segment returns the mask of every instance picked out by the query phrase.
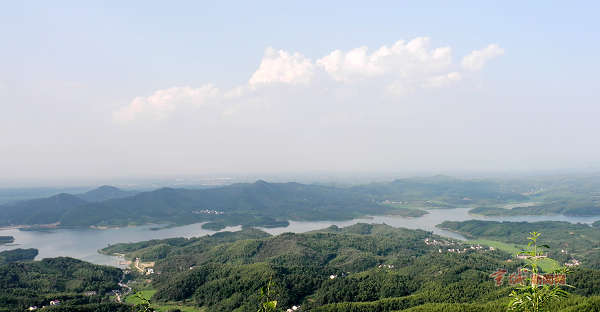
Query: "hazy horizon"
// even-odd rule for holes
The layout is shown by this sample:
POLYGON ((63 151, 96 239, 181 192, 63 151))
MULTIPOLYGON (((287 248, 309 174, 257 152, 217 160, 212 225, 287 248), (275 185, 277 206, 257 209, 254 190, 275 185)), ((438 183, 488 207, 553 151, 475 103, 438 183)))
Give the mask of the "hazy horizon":
POLYGON ((171 5, 158 2, 103 3, 59 2, 3 3, 1 35, 12 44, 0 54, 0 185, 69 185, 127 180, 188 177, 337 175, 376 176, 528 174, 550 172, 598 172, 600 168, 600 129, 596 74, 600 68, 597 35, 596 2, 581 8, 569 3, 541 6, 535 3, 440 3, 436 7, 406 3, 362 5, 348 2, 259 3, 208 2, 171 5))

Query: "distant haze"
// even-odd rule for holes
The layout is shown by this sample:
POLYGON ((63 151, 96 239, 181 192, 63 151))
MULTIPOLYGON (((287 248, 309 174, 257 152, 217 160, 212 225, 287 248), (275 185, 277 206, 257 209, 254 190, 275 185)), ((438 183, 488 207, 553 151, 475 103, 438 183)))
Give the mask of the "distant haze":
POLYGON ((600 26, 595 14, 600 8, 593 1, 586 9, 569 3, 547 4, 515 2, 450 4, 440 3, 435 8, 416 3, 370 4, 366 7, 340 2, 255 3, 195 2, 109 2, 101 5, 89 2, 54 1, 2 3, 0 35, 6 44, 0 51, 0 185, 54 181, 94 181, 141 177, 371 173, 390 174, 474 172, 514 172, 600 169, 600 111, 597 76, 600 71, 600 26))

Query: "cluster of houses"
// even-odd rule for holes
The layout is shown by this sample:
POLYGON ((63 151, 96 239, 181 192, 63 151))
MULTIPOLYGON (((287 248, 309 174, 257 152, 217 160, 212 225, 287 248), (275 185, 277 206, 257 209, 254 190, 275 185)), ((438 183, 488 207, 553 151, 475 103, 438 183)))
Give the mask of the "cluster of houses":
POLYGON ((386 264, 382 264, 378 265, 378 268, 384 268, 393 269, 394 267, 394 265, 386 264))
POLYGON ((577 260, 573 258, 574 259, 572 259, 568 262, 565 263, 565 266, 570 267, 578 266, 580 265, 580 261, 577 260))
POLYGON ((286 312, 302 311, 300 310, 300 306, 297 306, 296 305, 292 306, 293 307, 287 309, 286 312))
MULTIPOLYGON (((464 253, 470 250, 479 251, 485 250, 487 249, 478 244, 479 245, 472 245, 467 247, 459 248, 447 248, 445 251, 444 248, 439 248, 438 251, 439 253, 443 253, 444 251, 452 253, 464 253)), ((453 246, 458 243, 449 241, 426 238, 424 241, 426 245, 431 246, 453 246)), ((493 247, 489 247, 490 252, 496 249, 493 247)))
MULTIPOLYGON (((447 252, 452 253, 465 253, 468 251, 472 250, 476 251, 481 250, 486 250, 483 246, 477 245, 473 246, 469 246, 468 248, 459 249, 461 248, 451 248, 447 249, 447 252)), ((496 249, 493 247, 489 247, 489 251, 493 251, 496 249)), ((445 251, 442 249, 438 249, 439 254, 440 253, 442 253, 445 251)))
POLYGON ((426 237, 424 241, 426 245, 431 246, 449 246, 457 244, 454 242, 443 240, 438 240, 427 238, 426 237))
POLYGON ((381 203, 383 204, 389 204, 406 205, 410 203, 407 201, 394 201, 386 200, 381 203))
MULTIPOLYGON (((532 256, 525 254, 519 254, 518 256, 517 254, 517 259, 528 259, 532 257, 532 256)), ((540 259, 546 258, 549 256, 546 254, 542 254, 544 255, 539 255, 535 258, 540 259)))
POLYGON ((194 214, 210 214, 219 215, 223 215, 224 213, 223 211, 219 211, 215 210, 204 209, 204 210, 197 211, 193 211, 194 214))
MULTIPOLYGON (((61 304, 61 301, 59 300, 51 300, 49 304, 51 305, 49 306, 57 306, 61 304)), ((26 310, 31 311, 38 310, 38 307, 36 306, 31 306, 26 310)), ((43 306, 40 308, 44 308, 47 306, 43 306)))
MULTIPOLYGON (((146 275, 150 275, 155 273, 154 269, 153 268, 155 264, 155 262, 141 262, 140 258, 136 258, 134 263, 134 267, 141 273, 143 273, 146 275)), ((160 272, 156 273, 160 275, 160 272)))

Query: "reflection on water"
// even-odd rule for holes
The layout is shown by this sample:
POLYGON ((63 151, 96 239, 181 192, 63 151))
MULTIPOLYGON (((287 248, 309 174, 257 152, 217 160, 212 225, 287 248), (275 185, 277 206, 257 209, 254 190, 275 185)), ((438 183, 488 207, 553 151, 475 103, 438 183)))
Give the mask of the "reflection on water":
MULTIPOLYGON (((15 243, 11 246, 0 246, 0 250, 19 248, 37 248, 39 252, 38 259, 61 256, 67 256, 99 264, 118 266, 118 258, 100 254, 96 251, 111 244, 132 242, 175 237, 195 237, 215 233, 215 231, 201 229, 202 222, 190 225, 153 230, 157 225, 151 225, 108 229, 104 230, 87 229, 61 229, 38 231, 23 231, 16 229, 0 230, 0 236, 5 235, 15 236, 15 243)), ((236 231, 242 228, 238 226, 223 229, 227 231, 236 231)))
MULTIPOLYGON (((44 231, 21 231, 17 229, 0 230, 0 235, 10 235, 15 237, 15 245, 9 246, 0 246, 0 251, 8 249, 21 248, 37 248, 39 252, 38 259, 50 257, 65 256, 73 257, 94 263, 118 266, 118 258, 99 254, 97 250, 112 244, 176 237, 195 237, 215 233, 215 231, 206 230, 201 228, 201 223, 191 225, 154 230, 155 225, 109 229, 105 230, 83 229, 63 229, 44 231)), ((290 221, 289 226, 276 228, 262 229, 271 234, 279 234, 285 232, 293 232, 298 233, 321 229, 334 225, 342 227, 358 223, 384 223, 396 227, 402 227, 412 229, 421 229, 457 239, 465 239, 461 235, 434 227, 444 221, 461 221, 473 219, 503 221, 526 221, 530 222, 543 221, 565 221, 575 223, 590 223, 600 220, 600 216, 594 217, 571 217, 559 215, 551 216, 487 217, 468 215, 469 208, 457 208, 455 209, 441 209, 429 210, 429 214, 415 218, 408 218, 397 216, 377 216, 361 218, 345 221, 322 221, 308 222, 290 221)), ((224 229, 224 231, 235 231, 242 228, 238 226, 224 229)))
POLYGON ((374 216, 366 218, 361 218, 345 221, 329 221, 307 222, 290 221, 290 226, 283 228, 276 228, 268 229, 262 228, 263 230, 272 234, 280 234, 286 232, 303 232, 321 229, 334 225, 342 227, 352 225, 358 223, 373 223, 382 224, 382 223, 396 227, 400 227, 412 229, 420 229, 432 232, 436 234, 463 240, 465 239, 462 235, 449 231, 436 228, 437 225, 445 221, 485 220, 496 221, 524 221, 528 222, 549 221, 564 221, 574 223, 585 223, 589 224, 597 220, 600 220, 600 216, 592 217, 572 217, 560 215, 542 216, 522 216, 500 217, 488 217, 472 215, 467 212, 473 208, 456 208, 454 209, 435 209, 429 210, 429 214, 414 218, 409 218, 397 216, 374 216))

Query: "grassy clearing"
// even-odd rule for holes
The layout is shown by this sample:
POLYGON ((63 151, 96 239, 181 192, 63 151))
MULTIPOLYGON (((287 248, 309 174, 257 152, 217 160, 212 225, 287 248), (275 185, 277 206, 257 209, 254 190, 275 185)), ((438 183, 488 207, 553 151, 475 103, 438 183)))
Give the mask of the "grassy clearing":
POLYGON ((556 260, 552 259, 543 259, 538 262, 539 267, 542 271, 547 273, 552 272, 559 268, 560 268, 560 266, 558 262, 556 260))
POLYGON ((205 310, 203 309, 180 305, 176 305, 174 304, 170 305, 166 304, 168 305, 152 305, 157 311, 162 312, 166 312, 172 310, 178 309, 183 312, 202 312, 205 310))
MULTIPOLYGON (((482 239, 474 240, 468 241, 468 243, 473 244, 479 244, 493 247, 497 249, 511 254, 515 256, 519 252, 526 249, 527 245, 512 244, 491 240, 482 239)), ((552 272, 556 269, 560 268, 559 264, 556 260, 547 258, 545 259, 541 259, 538 263, 540 269, 544 272, 552 272)))
POLYGON ((476 239, 478 240, 474 240, 468 241, 468 243, 473 244, 482 244, 480 245, 490 246, 502 251, 515 255, 526 248, 526 245, 512 244, 496 241, 492 240, 480 239, 476 239))
MULTIPOLYGON (((134 305, 143 303, 143 301, 134 294, 131 294, 124 299, 125 303, 132 304, 134 305)), ((156 293, 156 290, 152 289, 145 289, 147 290, 142 290, 135 292, 138 294, 142 297, 148 300, 156 293)))
MULTIPOLYGON (((205 309, 182 305, 174 303, 167 303, 163 304, 151 303, 151 306, 157 311, 162 312, 166 312, 172 310, 178 309, 183 312, 203 312, 205 309)), ((132 294, 125 298, 125 303, 134 305, 143 303, 143 300, 132 294)), ((157 292, 153 289, 142 290, 137 292, 140 296, 148 300, 157 292)))

